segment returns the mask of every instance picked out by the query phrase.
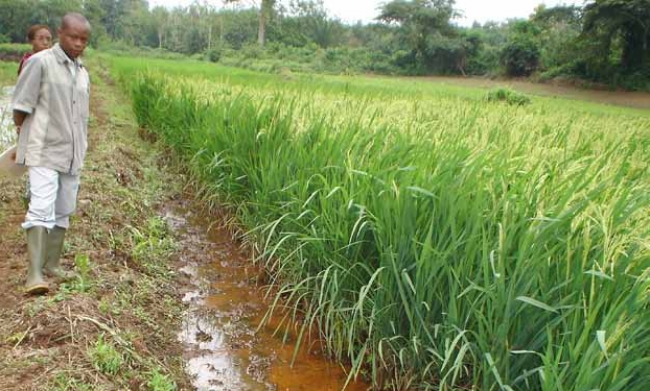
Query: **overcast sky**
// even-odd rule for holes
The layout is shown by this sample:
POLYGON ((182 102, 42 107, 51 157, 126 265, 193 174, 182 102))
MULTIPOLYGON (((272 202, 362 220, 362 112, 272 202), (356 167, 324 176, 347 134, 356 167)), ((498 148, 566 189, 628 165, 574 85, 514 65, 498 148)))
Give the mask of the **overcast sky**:
MULTIPOLYGON (((585 0, 456 0, 456 8, 464 14, 464 18, 454 21, 458 24, 465 26, 470 26, 474 20, 483 23, 487 21, 504 21, 510 18, 527 18, 533 11, 536 6, 543 3, 550 7, 560 4, 583 4, 585 0)), ((325 6, 331 15, 335 16, 346 22, 353 23, 357 21, 368 22, 372 21, 378 14, 377 8, 387 0, 324 0, 325 6)), ((172 7, 181 5, 185 6, 191 4, 194 0, 149 0, 150 6, 161 5, 172 7)), ((200 0, 201 3, 206 3, 219 7, 224 3, 220 0, 200 0)), ((252 4, 255 0, 244 0, 252 4)))

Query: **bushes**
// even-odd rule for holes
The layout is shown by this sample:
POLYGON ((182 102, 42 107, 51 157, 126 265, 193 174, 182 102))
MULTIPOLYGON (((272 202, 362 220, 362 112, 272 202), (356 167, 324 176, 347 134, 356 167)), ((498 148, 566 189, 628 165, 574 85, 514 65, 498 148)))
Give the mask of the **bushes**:
MULTIPOLYGON (((388 54, 377 50, 368 50, 364 48, 357 48, 339 47, 323 49, 315 45, 308 45, 304 47, 296 47, 284 45, 276 42, 268 44, 266 48, 261 48, 256 44, 247 45, 240 50, 224 49, 219 52, 218 60, 221 64, 266 72, 277 73, 284 69, 292 72, 337 74, 368 73, 395 74, 400 72, 395 55, 388 54)), ((206 55, 210 59, 210 52, 206 55)))
POLYGON ((222 54, 223 51, 221 47, 214 47, 207 51, 206 52, 206 56, 209 61, 214 63, 218 62, 221 58, 222 54))
POLYGON ((7 61, 17 61, 21 59, 23 55, 31 50, 31 45, 27 44, 18 44, 0 43, 0 60, 7 61))
POLYGON ((511 105, 521 106, 530 104, 531 100, 528 96, 506 88, 497 88, 489 91, 486 97, 488 102, 505 102, 511 105))
POLYGON ((501 55, 501 59, 507 75, 516 77, 521 76, 529 76, 538 68, 540 52, 537 46, 531 39, 519 39, 511 42, 504 47, 501 55))

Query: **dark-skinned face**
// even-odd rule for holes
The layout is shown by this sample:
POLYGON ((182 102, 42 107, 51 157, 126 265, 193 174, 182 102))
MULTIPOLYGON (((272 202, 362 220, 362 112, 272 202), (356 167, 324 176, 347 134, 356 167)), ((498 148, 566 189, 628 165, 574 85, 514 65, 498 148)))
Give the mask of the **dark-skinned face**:
POLYGON ((59 39, 59 43, 62 48, 71 59, 75 59, 81 55, 86 47, 90 36, 89 26, 85 23, 79 21, 73 20, 63 27, 58 29, 59 39))
POLYGON ((33 52, 36 53, 46 49, 50 49, 52 42, 52 35, 48 30, 43 28, 39 30, 35 33, 34 38, 31 42, 33 52))

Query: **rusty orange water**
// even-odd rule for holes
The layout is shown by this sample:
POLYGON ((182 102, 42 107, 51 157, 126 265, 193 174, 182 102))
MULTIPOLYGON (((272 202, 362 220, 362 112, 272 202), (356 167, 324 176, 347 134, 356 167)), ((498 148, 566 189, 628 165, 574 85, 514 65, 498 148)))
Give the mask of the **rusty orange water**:
MULTIPOLYGON (((319 350, 320 344, 303 345, 291 366, 295 346, 293 337, 286 343, 282 342, 283 332, 275 333, 277 327, 271 323, 258 328, 269 304, 264 298, 265 291, 257 285, 258 269, 252 265, 250 258, 232 239, 228 231, 202 217, 193 215, 188 209, 178 205, 167 212, 167 220, 180 237, 183 245, 183 257, 186 265, 181 271, 189 276, 196 289, 186 293, 184 300, 190 304, 178 337, 186 346, 187 372, 193 376, 196 389, 202 391, 276 390, 281 391, 341 391, 346 384, 347 374, 341 366, 326 359, 319 350)), ((368 390, 368 385, 360 382, 352 382, 345 389, 351 391, 368 390)))

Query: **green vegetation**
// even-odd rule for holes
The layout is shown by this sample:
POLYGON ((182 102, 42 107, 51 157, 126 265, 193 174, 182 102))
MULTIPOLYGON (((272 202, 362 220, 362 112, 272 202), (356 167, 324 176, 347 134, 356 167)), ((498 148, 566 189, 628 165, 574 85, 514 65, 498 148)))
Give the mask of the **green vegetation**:
POLYGON ((83 382, 78 380, 66 373, 61 373, 57 375, 54 383, 51 388, 52 390, 57 391, 89 391, 93 390, 93 387, 83 382))
POLYGON ((7 11, 0 15, 0 42, 24 42, 27 26, 36 23, 48 23, 54 30, 62 13, 74 10, 84 12, 93 26, 92 46, 103 50, 137 53, 168 58, 183 56, 274 73, 292 71, 341 74, 360 73, 422 75, 442 74, 461 75, 497 75, 533 77, 537 80, 574 79, 589 85, 597 84, 640 90, 650 90, 650 32, 645 21, 650 19, 650 2, 646 0, 594 0, 579 6, 536 7, 528 18, 461 27, 455 24, 460 12, 454 0, 394 0, 381 3, 373 23, 349 25, 329 16, 321 0, 257 1, 258 9, 250 1, 224 0, 219 8, 210 2, 195 2, 188 6, 170 9, 159 6, 150 9, 147 0, 81 0, 0 0, 0 8, 7 11))
POLYGON ((143 228, 130 227, 131 233, 130 237, 133 260, 142 266, 145 272, 152 277, 161 276, 171 277, 171 271, 165 263, 159 260, 169 258, 174 252, 176 248, 175 242, 169 233, 166 223, 162 218, 157 217, 149 220, 143 228))
POLYGON ((27 44, 0 43, 0 59, 10 58, 14 58, 18 59, 22 58, 23 54, 31 50, 31 46, 27 44))
POLYGON ((0 62, 0 87, 5 86, 11 85, 15 84, 15 81, 17 77, 18 62, 13 63, 9 62, 0 62))
POLYGON ((121 369, 124 364, 124 359, 111 343, 107 343, 105 340, 104 334, 100 334, 94 346, 88 349, 88 354, 93 365, 98 371, 106 375, 116 375, 121 369))
POLYGON ((505 88, 500 88, 489 91, 487 95, 487 101, 492 102, 505 102, 511 105, 516 105, 521 106, 526 105, 531 103, 531 99, 527 96, 505 88))
POLYGON ((402 389, 561 390, 645 390, 650 379, 650 318, 645 315, 649 309, 650 269, 650 121, 646 113, 572 101, 537 98, 528 106, 487 104, 484 91, 377 79, 330 77, 281 77, 187 62, 146 61, 158 72, 140 74, 148 65, 136 59, 112 58, 113 68, 124 87, 130 89, 138 122, 185 161, 207 201, 224 203, 236 214, 277 292, 273 312, 287 313, 302 325, 301 337, 312 327, 320 330, 332 357, 353 364, 351 376, 366 375, 376 387, 402 389))
POLYGON ((151 391, 175 391, 177 388, 174 382, 168 376, 161 373, 157 370, 150 373, 150 379, 147 383, 147 385, 151 391))
MULTIPOLYGON (((197 80, 208 78, 232 85, 237 89, 253 84, 270 89, 287 90, 303 93, 308 96, 310 92, 321 92, 328 94, 351 96, 361 99, 369 95, 389 99, 395 97, 416 97, 462 99, 477 101, 485 99, 486 90, 481 88, 469 88, 449 83, 424 83, 417 79, 413 80, 385 77, 333 76, 306 74, 288 74, 274 75, 191 60, 179 61, 168 61, 159 59, 126 57, 114 58, 114 77, 124 84, 130 81, 128 72, 138 69, 160 70, 167 74, 197 80)), ((650 117, 650 112, 646 110, 597 104, 588 102, 539 97, 535 97, 533 101, 540 101, 545 103, 538 107, 541 115, 558 109, 565 111, 569 109, 578 113, 589 113, 598 115, 611 114, 631 115, 637 117, 650 117)))

